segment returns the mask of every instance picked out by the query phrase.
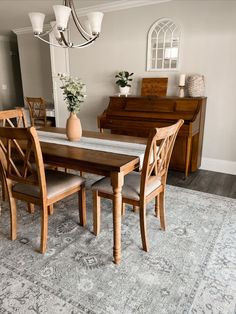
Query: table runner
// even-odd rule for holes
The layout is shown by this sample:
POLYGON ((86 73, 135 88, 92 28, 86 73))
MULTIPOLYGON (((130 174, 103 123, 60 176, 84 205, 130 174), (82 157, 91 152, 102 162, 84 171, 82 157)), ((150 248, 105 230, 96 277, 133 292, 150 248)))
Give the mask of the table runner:
POLYGON ((49 132, 41 131, 37 131, 39 138, 40 142, 50 143, 64 145, 68 146, 81 148, 113 153, 139 157, 140 161, 140 170, 142 167, 144 156, 146 145, 112 140, 107 140, 95 138, 85 137, 81 137, 80 141, 74 141, 72 142, 67 139, 65 134, 49 132))

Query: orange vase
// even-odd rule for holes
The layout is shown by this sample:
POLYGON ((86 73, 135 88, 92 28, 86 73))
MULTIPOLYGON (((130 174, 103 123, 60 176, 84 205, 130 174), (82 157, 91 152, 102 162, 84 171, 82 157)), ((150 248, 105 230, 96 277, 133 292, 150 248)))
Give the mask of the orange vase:
POLYGON ((71 112, 70 115, 71 116, 67 119, 66 126, 66 134, 69 141, 76 141, 80 140, 80 139, 82 135, 82 129, 80 120, 75 113, 71 112))

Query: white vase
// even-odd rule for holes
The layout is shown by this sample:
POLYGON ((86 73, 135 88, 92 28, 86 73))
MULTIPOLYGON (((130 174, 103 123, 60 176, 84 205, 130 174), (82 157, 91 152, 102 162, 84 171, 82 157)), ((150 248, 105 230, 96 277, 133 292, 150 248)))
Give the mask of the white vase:
POLYGON ((82 129, 81 125, 80 120, 77 116, 76 114, 71 112, 70 115, 71 116, 67 119, 66 126, 66 134, 69 141, 76 141, 80 140, 80 139, 82 135, 82 129))
POLYGON ((130 87, 129 86, 121 87, 119 86, 120 95, 126 95, 127 96, 128 95, 130 91, 130 87))

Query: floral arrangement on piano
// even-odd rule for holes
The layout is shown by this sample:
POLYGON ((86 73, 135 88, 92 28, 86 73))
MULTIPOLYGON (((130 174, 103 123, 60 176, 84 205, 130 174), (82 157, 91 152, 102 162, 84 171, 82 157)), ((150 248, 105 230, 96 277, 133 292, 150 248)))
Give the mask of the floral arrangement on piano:
POLYGON ((60 87, 63 91, 64 99, 66 102, 68 111, 74 113, 78 113, 80 110, 80 104, 85 101, 86 95, 86 85, 78 78, 74 78, 61 73, 58 73, 59 78, 62 82, 62 86, 60 87))

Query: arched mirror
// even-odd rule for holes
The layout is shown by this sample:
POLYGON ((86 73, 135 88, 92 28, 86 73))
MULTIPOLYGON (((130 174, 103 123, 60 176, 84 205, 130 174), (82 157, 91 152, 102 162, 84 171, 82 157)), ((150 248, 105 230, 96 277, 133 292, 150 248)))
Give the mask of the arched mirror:
POLYGON ((180 27, 174 22, 168 18, 162 18, 154 23, 150 29, 148 35, 147 60, 147 71, 171 70, 175 70, 178 68, 179 58, 180 34, 180 27))

